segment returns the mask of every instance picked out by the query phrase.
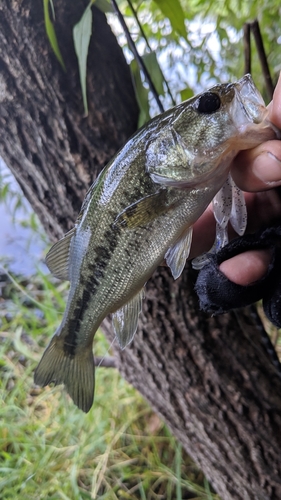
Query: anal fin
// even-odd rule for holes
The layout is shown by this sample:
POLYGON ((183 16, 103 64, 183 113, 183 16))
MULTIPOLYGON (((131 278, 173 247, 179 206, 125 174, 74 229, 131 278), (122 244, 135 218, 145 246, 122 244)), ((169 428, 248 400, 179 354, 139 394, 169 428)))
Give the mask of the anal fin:
POLYGON ((193 228, 191 226, 175 244, 175 245, 169 248, 165 255, 166 263, 170 268, 174 279, 177 279, 181 274, 185 265, 187 259, 189 255, 191 246, 193 228))
POLYGON ((143 289, 121 308, 112 314, 112 319, 113 327, 119 344, 122 350, 131 342, 136 332, 137 328, 138 318, 142 308, 142 300, 144 296, 144 292, 143 289))

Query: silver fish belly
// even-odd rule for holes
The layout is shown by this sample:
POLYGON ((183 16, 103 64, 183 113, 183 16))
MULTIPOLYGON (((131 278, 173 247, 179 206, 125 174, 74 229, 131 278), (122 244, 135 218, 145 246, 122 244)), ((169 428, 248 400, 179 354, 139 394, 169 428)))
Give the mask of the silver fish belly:
POLYGON ((237 83, 218 85, 158 116, 136 133, 101 173, 87 194, 75 227, 50 249, 46 259, 48 267, 57 278, 70 280, 70 290, 66 309, 61 323, 45 352, 35 372, 35 383, 44 386, 52 382, 56 384, 64 383, 67 391, 77 406, 87 413, 92 405, 94 392, 94 364, 92 345, 95 332, 105 317, 111 312, 113 319, 113 326, 121 348, 125 347, 132 339, 136 331, 143 295, 143 287, 159 264, 165 259, 175 279, 181 274, 189 252, 193 225, 226 181, 231 161, 239 150, 247 149, 275 136, 275 131, 266 118, 267 112, 262 99, 248 74, 237 83))

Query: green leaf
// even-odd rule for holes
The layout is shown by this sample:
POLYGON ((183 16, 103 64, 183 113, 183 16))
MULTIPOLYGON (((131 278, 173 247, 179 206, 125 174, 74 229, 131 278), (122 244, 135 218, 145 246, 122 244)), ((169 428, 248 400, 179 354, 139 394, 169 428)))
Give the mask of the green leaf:
POLYGON ((49 0, 50 5, 52 13, 53 18, 55 21, 55 11, 54 7, 53 0, 49 0))
POLYGON ((194 93, 193 93, 192 89, 188 88, 186 88, 180 91, 181 101, 184 101, 192 97, 193 97, 194 93))
POLYGON ((187 34, 184 21, 185 17, 180 1, 181 0, 153 0, 158 6, 166 18, 167 17, 170 21, 173 29, 180 35, 185 38, 187 38, 187 34))
POLYGON ((29 346, 21 340, 21 335, 22 337, 23 330, 22 326, 18 326, 16 329, 13 340, 15 350, 24 356, 25 358, 30 359, 37 361, 37 359, 30 349, 30 346, 29 346))
POLYGON ((164 95, 165 93, 163 85, 164 77, 163 79, 163 74, 157 60, 156 54, 155 52, 151 52, 142 56, 142 58, 149 74, 153 83, 158 94, 159 95, 164 95))
POLYGON ((8 196, 10 187, 9 183, 5 184, 4 183, 3 188, 1 185, 0 196, 1 201, 4 200, 6 200, 8 196))
POLYGON ((105 13, 113 13, 114 11, 114 9, 110 1, 108 0, 92 0, 92 5, 94 5, 101 11, 105 13))
POLYGON ((136 97, 138 104, 140 112, 138 122, 138 127, 140 127, 144 124, 150 119, 149 108, 149 103, 148 99, 149 91, 143 85, 138 65, 135 59, 131 61, 130 65, 136 97))
POLYGON ((89 115, 88 114, 88 108, 86 88, 86 83, 87 61, 88 51, 92 30, 92 17, 91 2, 87 7, 82 16, 79 22, 74 26, 73 31, 73 35, 75 50, 78 60, 80 80, 81 87, 82 93, 85 116, 89 115))
POLYGON ((50 43, 53 50, 57 58, 64 70, 66 69, 58 44, 54 26, 50 18, 49 11, 49 1, 51 0, 43 0, 44 15, 45 25, 46 32, 50 43))

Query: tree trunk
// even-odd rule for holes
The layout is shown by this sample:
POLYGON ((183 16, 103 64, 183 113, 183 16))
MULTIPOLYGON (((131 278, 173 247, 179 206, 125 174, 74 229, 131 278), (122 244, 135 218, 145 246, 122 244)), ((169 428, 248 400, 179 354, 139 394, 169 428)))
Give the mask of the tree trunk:
MULTIPOLYGON (((173 281, 168 269, 160 267, 146 286, 146 295, 137 333, 132 344, 122 352, 115 346, 115 353, 120 373, 143 394, 201 468, 223 499, 262 500, 281 499, 281 380, 264 347, 260 333, 262 326, 254 308, 211 318, 199 311, 197 299, 193 289, 195 274, 188 265, 180 279, 173 281)), ((60 0, 55 1, 57 37, 66 68, 64 72, 51 50, 45 34, 42 3, 37 0, 2 0, 0 7, 0 154, 12 171, 51 238, 58 238, 73 225, 86 191, 102 167, 133 132, 137 122, 137 107, 127 65, 103 14, 93 7, 93 33, 89 50, 87 83, 89 108, 89 116, 84 118, 77 63, 72 40, 72 27, 80 18, 88 1, 67 2, 60 0)), ((103 323, 108 336, 112 335, 109 318, 103 323)))

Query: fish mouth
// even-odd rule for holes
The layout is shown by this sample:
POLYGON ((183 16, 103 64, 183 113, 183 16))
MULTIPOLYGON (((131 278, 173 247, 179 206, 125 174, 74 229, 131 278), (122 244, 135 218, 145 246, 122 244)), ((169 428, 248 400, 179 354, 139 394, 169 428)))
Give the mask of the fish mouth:
MULTIPOLYGON (((245 75, 234 84, 235 98, 233 103, 236 123, 239 132, 244 133, 246 128, 248 128, 250 124, 257 125, 261 125, 260 130, 268 129, 268 138, 271 139, 275 138, 280 139, 281 135, 279 129, 272 123, 268 120, 268 110, 265 105, 265 103, 260 93, 256 87, 250 74, 245 75)), ((265 136, 263 140, 266 140, 265 136)))
MULTIPOLYGON (((233 84, 235 92, 235 98, 232 103, 232 115, 235 121, 239 134, 245 134, 246 131, 251 131, 253 142, 253 146, 255 146, 257 138, 260 134, 263 141, 273 139, 280 139, 281 135, 280 131, 275 125, 271 123, 268 117, 269 112, 261 95, 254 83, 250 74, 245 74, 240 80, 233 84)), ((250 141, 250 137, 248 134, 248 147, 251 147, 250 141)))
POLYGON ((256 87, 254 83, 250 74, 246 74, 238 81, 234 85, 235 92, 236 96, 235 102, 240 106, 240 110, 236 108, 237 114, 236 120, 241 120, 245 123, 245 118, 251 123, 259 124, 265 119, 268 112, 265 106, 265 103, 260 93, 256 87))

